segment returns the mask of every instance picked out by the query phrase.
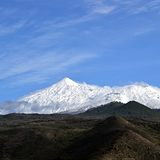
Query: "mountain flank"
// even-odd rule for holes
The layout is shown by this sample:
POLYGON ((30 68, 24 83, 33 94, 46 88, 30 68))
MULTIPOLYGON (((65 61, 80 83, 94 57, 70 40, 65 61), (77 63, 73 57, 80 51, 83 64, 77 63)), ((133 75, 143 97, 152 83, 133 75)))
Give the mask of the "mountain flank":
POLYGON ((131 101, 126 104, 118 103, 119 102, 114 102, 104 105, 94 108, 90 109, 87 111, 78 115, 81 117, 92 118, 106 118, 110 116, 120 116, 132 119, 132 118, 135 119, 135 118, 149 120, 160 121, 160 112, 157 110, 151 109, 146 106, 134 101, 131 101))
POLYGON ((91 119, 81 118, 73 116, 67 115, 39 115, 12 114, 4 116, 0 116, 0 159, 3 160, 73 160, 112 160, 110 159, 122 160, 128 158, 139 160, 160 160, 160 123, 156 122, 136 119, 129 120, 125 118, 114 116, 102 120, 98 119, 91 119))
POLYGON ((132 123, 123 118, 119 117, 113 117, 110 117, 103 121, 99 123, 92 129, 85 133, 81 136, 75 140, 73 144, 63 152, 62 156, 60 156, 60 160, 74 160, 72 159, 79 160, 108 160, 115 159, 120 160, 129 158, 137 160, 158 160, 160 157, 160 147, 157 143, 157 140, 156 140, 144 130, 143 129, 136 126, 132 123))
POLYGON ((86 111, 89 109, 106 104, 113 102, 120 102, 125 104, 131 101, 135 101, 144 105, 152 109, 160 109, 160 89, 157 87, 142 83, 136 83, 128 85, 117 87, 104 86, 104 87, 82 83, 75 82, 68 78, 64 78, 64 79, 54 84, 47 88, 37 91, 25 96, 14 102, 8 102, 0 103, 0 114, 18 113, 35 114, 33 113, 44 114, 70 113, 81 113, 86 111))

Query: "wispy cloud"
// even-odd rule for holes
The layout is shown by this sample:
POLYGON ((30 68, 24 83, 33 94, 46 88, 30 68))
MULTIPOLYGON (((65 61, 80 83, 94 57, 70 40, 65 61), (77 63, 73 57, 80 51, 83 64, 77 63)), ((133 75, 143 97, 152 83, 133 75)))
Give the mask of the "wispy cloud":
POLYGON ((5 36, 11 33, 13 33, 19 30, 25 26, 26 22, 27 21, 21 20, 23 21, 19 21, 13 24, 0 24, 0 36, 5 36))
MULTIPOLYGON (((64 17, 58 17, 58 20, 52 17, 37 21, 36 19, 31 18, 35 13, 33 10, 33 15, 28 17, 26 16, 23 20, 19 19, 19 18, 9 23, 6 19, 5 23, 0 23, 0 38, 3 36, 7 36, 20 30, 27 25, 31 24, 29 31, 25 29, 25 33, 21 35, 19 34, 16 42, 13 41, 3 50, 4 54, 2 55, 0 53, 0 80, 4 80, 10 78, 14 78, 18 84, 31 83, 40 82, 38 83, 44 82, 48 80, 50 76, 52 77, 56 74, 67 70, 71 67, 86 61, 90 59, 95 58, 96 55, 90 52, 89 53, 84 49, 77 49, 72 46, 67 47, 63 46, 63 43, 67 43, 70 39, 77 37, 71 32, 78 28, 78 26, 87 22, 91 22, 101 17, 110 16, 122 12, 126 14, 133 15, 160 9, 160 0, 153 0, 149 1, 139 0, 132 1, 128 0, 113 0, 109 1, 105 0, 85 0, 82 7, 85 11, 79 14, 71 15, 64 17)), ((0 8, 0 12, 3 12, 3 15, 11 15, 16 12, 20 13, 16 8, 11 10, 2 8, 0 8)), ((146 29, 142 27, 142 29, 134 32, 133 36, 137 36, 151 31, 154 29, 146 29)), ((122 34, 118 33, 119 37, 115 36, 116 34, 111 35, 111 32, 107 36, 116 41, 120 37, 121 41, 121 35, 122 34)), ((13 82, 12 82, 12 84, 17 84, 13 82)), ((80 32, 80 30, 76 32, 80 32)), ((1 48, 3 49, 3 45, 1 48)))
POLYGON ((88 7, 92 13, 97 14, 108 14, 112 12, 117 7, 115 5, 111 5, 107 4, 107 1, 105 0, 86 0, 86 2, 88 6, 88 7))
POLYGON ((91 21, 96 19, 100 16, 103 15, 107 15, 111 13, 115 10, 116 6, 114 5, 108 5, 105 0, 84 0, 85 3, 84 4, 85 8, 87 8, 87 10, 83 15, 72 17, 68 17, 68 19, 61 19, 58 21, 49 21, 44 23, 45 25, 46 26, 42 28, 41 26, 38 30, 38 31, 47 30, 49 30, 51 27, 52 31, 54 29, 60 29, 66 27, 74 26, 79 24, 91 21))
POLYGON ((115 6, 102 6, 104 7, 99 7, 95 8, 94 12, 96 13, 103 14, 108 14, 112 12, 115 8, 115 6))
POLYGON ((94 15, 90 13, 80 16, 76 17, 73 17, 69 18, 64 20, 65 19, 61 19, 58 21, 50 20, 45 22, 43 25, 44 26, 39 26, 37 27, 37 31, 35 32, 47 32, 51 31, 52 32, 56 30, 56 31, 59 30, 70 27, 73 27, 80 24, 90 21, 96 18, 96 15, 94 15))
POLYGON ((17 9, 15 8, 6 8, 0 7, 0 10, 1 16, 6 16, 4 17, 8 16, 7 17, 12 15, 16 13, 17 11, 17 9))
POLYGON ((136 0, 132 1, 128 0, 120 1, 122 0, 113 0, 114 4, 115 4, 119 7, 116 8, 120 11, 124 11, 129 14, 139 14, 153 11, 157 11, 160 10, 160 1, 158 0, 152 0, 148 1, 142 0, 136 0))
POLYGON ((137 3, 136 3, 134 7, 129 10, 129 13, 133 14, 137 14, 146 13, 148 12, 160 10, 160 1, 154 0, 153 0, 149 2, 137 3))
MULTIPOLYGON (((23 55, 19 56, 11 55, 4 57, 2 57, 0 67, 0 80, 4 80, 10 78, 16 79, 16 84, 33 83, 38 82, 36 83, 40 83, 44 82, 54 76, 55 74, 60 73, 67 70, 68 68, 78 64, 92 58, 95 58, 95 55, 91 54, 82 54, 84 53, 75 54, 71 51, 70 51, 63 53, 58 53, 60 52, 40 54, 35 56, 31 55, 23 55)), ((15 83, 12 82, 12 84, 15 84, 15 83)))
MULTIPOLYGON (((3 48, 6 50, 3 50, 4 54, 0 56, 0 81, 4 81, 9 79, 11 85, 19 85, 31 83, 42 83, 46 82, 57 74, 61 74, 66 71, 71 67, 79 65, 81 63, 85 62, 90 59, 95 58, 95 54, 86 52, 83 48, 81 51, 77 50, 73 47, 69 49, 65 49, 65 47, 57 46, 56 45, 57 43, 61 44, 62 39, 66 36, 66 31, 65 27, 69 27, 78 24, 86 22, 95 17, 89 14, 85 14, 77 18, 69 19, 67 18, 64 22, 61 18, 59 22, 53 20, 41 22, 34 21, 29 29, 31 31, 29 32, 26 31, 24 35, 19 35, 16 42, 12 41, 8 45, 7 43, 7 48, 3 48), (56 48, 52 47, 56 46, 56 48)), ((20 21, 15 20, 18 22, 7 24, 7 20, 5 24, 0 24, 0 36, 9 36, 9 34, 14 33, 18 31, 30 23, 26 20, 20 21)), ((29 19, 26 16, 25 19, 29 19)))
POLYGON ((139 30, 134 32, 134 36, 140 36, 151 32, 155 30, 154 27, 149 27, 151 28, 147 28, 139 29, 139 30))

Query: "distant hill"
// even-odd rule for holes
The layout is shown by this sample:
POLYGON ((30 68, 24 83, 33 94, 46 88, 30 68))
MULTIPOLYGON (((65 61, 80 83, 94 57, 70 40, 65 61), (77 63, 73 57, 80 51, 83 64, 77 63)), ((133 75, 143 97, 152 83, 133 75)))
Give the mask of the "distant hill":
POLYGON ((110 103, 96 108, 90 109, 87 111, 78 115, 81 117, 96 118, 106 118, 110 116, 121 116, 129 118, 137 118, 151 120, 156 120, 160 121, 160 114, 159 110, 155 110, 151 109, 146 106, 134 101, 132 101, 126 104, 115 102, 110 103))
POLYGON ((157 144, 157 140, 156 140, 149 134, 146 131, 135 125, 123 118, 119 117, 109 117, 109 118, 99 123, 91 130, 87 132, 75 140, 75 142, 63 152, 59 159, 60 160, 109 160, 113 159, 120 160, 130 158, 136 160, 159 160, 160 158, 160 148, 157 144))

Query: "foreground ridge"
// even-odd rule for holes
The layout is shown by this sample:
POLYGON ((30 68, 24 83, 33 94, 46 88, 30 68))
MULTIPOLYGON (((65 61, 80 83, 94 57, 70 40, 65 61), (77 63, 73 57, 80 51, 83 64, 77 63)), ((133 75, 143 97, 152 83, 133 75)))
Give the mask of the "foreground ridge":
POLYGON ((159 133, 160 129, 160 123, 158 122, 147 121, 139 119, 135 119, 129 120, 120 116, 112 116, 102 120, 92 119, 88 119, 78 118, 72 115, 44 115, 34 114, 30 115, 26 114, 12 114, 8 115, 0 116, 1 121, 0 125, 1 129, 0 136, 0 159, 4 160, 8 159, 17 160, 34 160, 32 159, 41 160, 109 160, 113 159, 118 160, 128 159, 143 160, 160 160, 160 137, 159 133))

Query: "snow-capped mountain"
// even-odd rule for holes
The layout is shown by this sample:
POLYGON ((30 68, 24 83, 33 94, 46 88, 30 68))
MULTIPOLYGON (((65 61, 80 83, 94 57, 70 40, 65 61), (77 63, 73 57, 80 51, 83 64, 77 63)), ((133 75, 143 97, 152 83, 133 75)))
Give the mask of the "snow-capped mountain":
POLYGON ((115 101, 126 103, 133 100, 148 106, 148 107, 153 108, 160 108, 160 89, 155 87, 150 86, 146 84, 139 83, 121 87, 102 87, 91 85, 89 85, 85 83, 77 83, 68 78, 64 78, 64 79, 50 87, 43 90, 41 90, 23 98, 19 101, 29 102, 27 103, 32 104, 39 106, 39 111, 42 113, 48 113, 71 112, 75 112, 84 111, 90 108, 99 106, 100 105, 109 103, 115 101))
MULTIPOLYGON (((67 112, 69 113, 86 111, 88 109, 95 107, 115 101, 124 103, 128 103, 130 101, 136 101, 147 106, 151 108, 160 108, 160 88, 154 87, 147 84, 139 83, 134 84, 120 87, 107 87, 109 86, 101 87, 93 85, 89 85, 85 83, 79 83, 75 82, 68 78, 64 78, 64 79, 48 88, 38 91, 20 99, 20 100, 12 105, 9 103, 7 103, 7 108, 15 107, 12 112, 29 113, 46 113, 46 114, 67 112)), ((0 113, 7 113, 9 112, 2 110, 6 107, 1 107, 0 113)))

